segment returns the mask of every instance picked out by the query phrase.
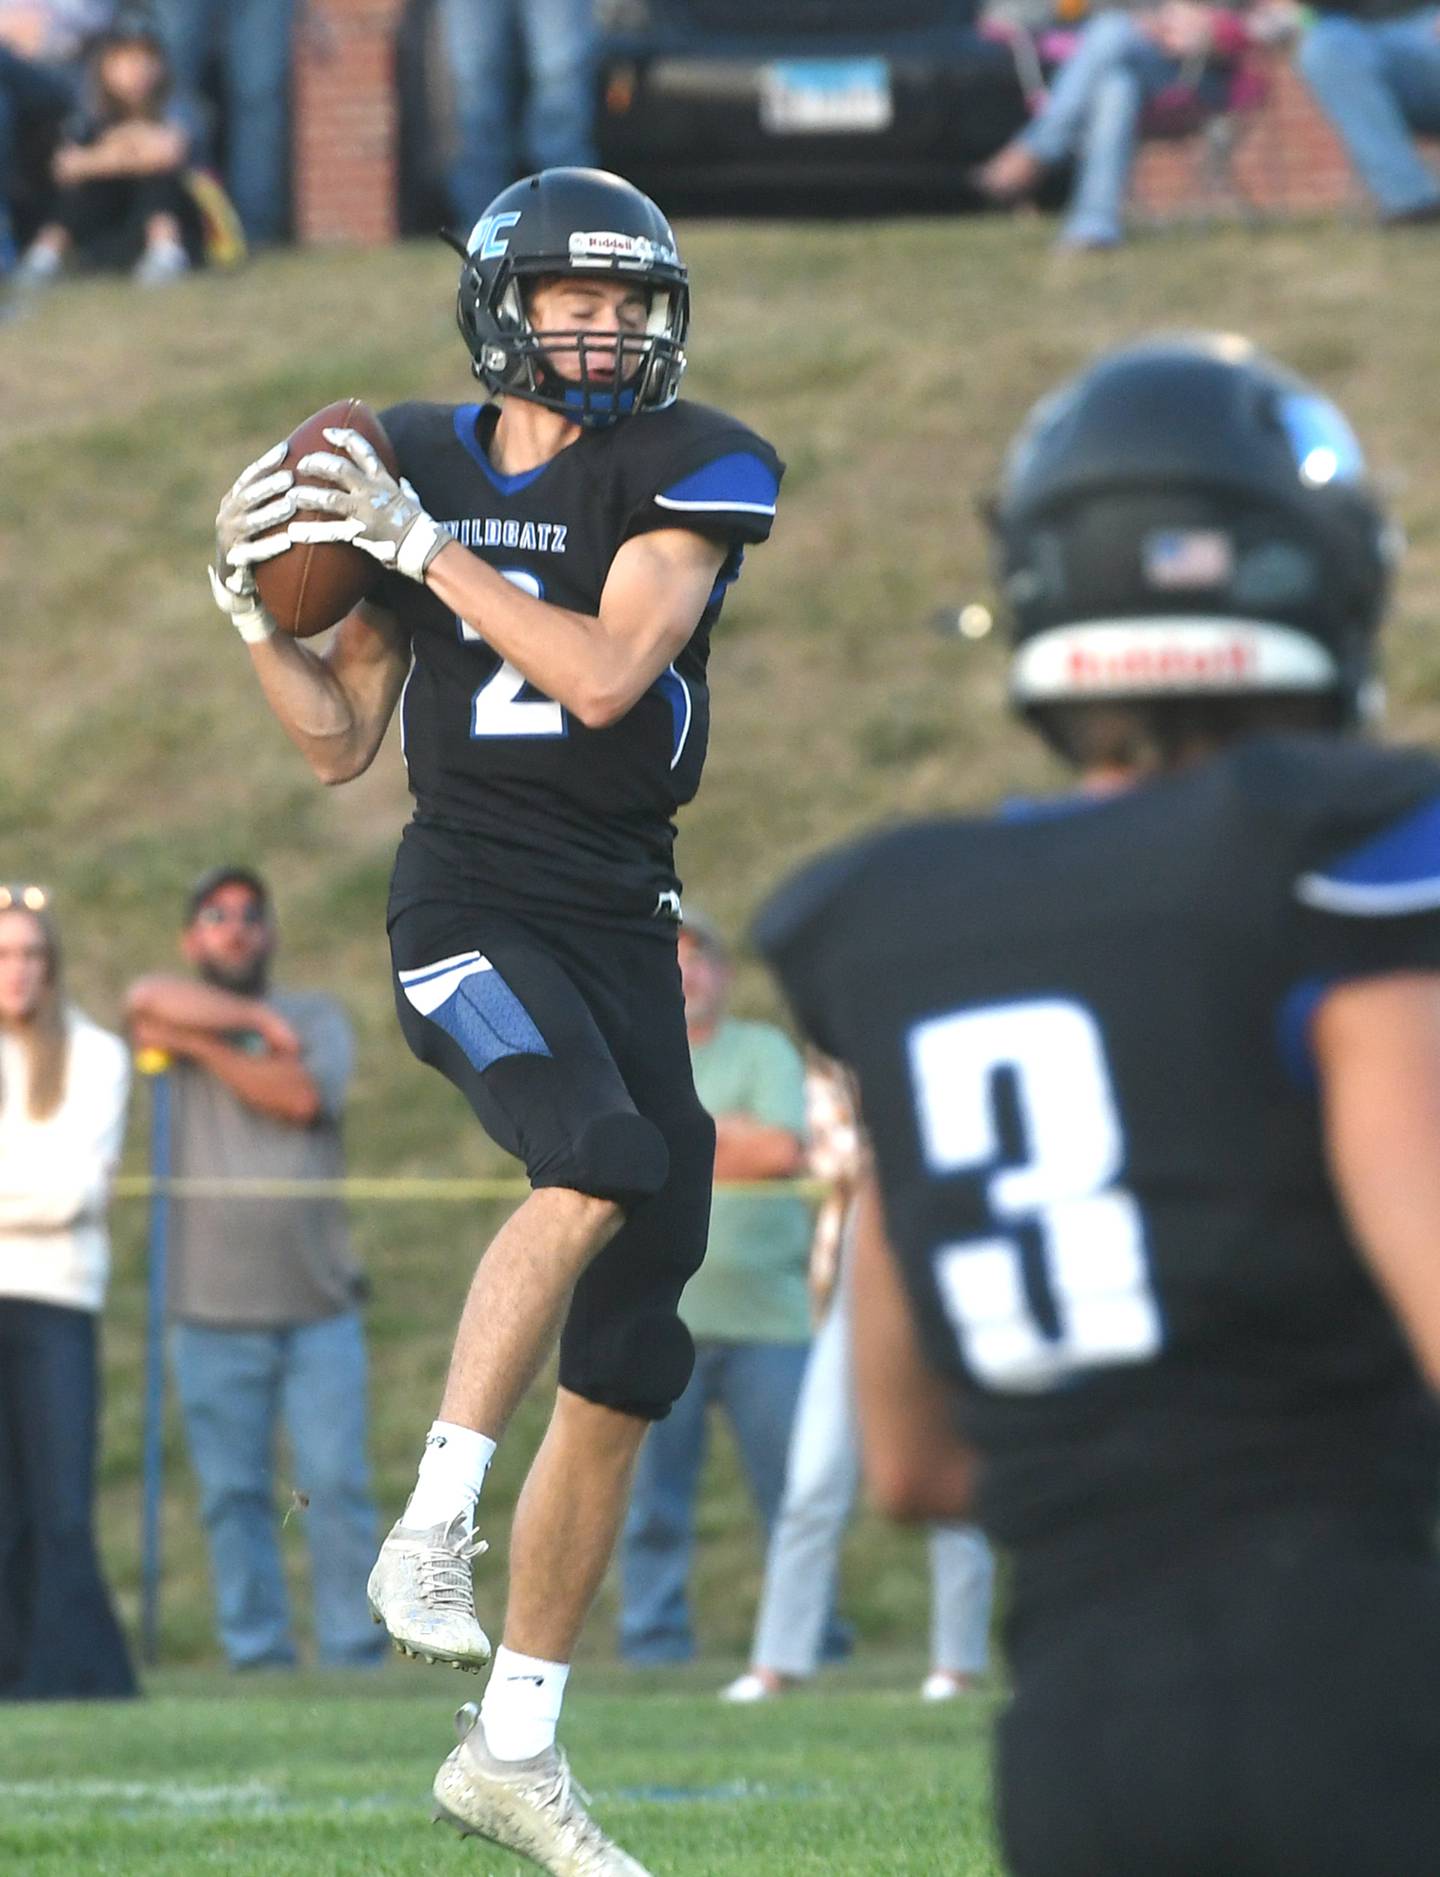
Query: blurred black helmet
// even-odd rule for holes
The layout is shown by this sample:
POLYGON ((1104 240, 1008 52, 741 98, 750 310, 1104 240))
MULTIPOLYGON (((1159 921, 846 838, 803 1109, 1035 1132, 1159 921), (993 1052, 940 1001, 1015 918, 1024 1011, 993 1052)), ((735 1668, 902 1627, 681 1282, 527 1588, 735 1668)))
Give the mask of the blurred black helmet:
MULTIPOLYGON (((478 376, 492 392, 527 398, 589 426, 603 426, 631 413, 662 408, 674 401, 685 366, 684 344, 689 318, 688 278, 667 219, 647 196, 621 178, 592 168, 550 168, 508 187, 488 206, 468 238, 456 314, 478 376), (644 332, 603 339, 593 334, 558 335, 566 351, 573 347, 580 366, 579 382, 566 381, 552 368, 530 323, 525 294, 527 282, 569 275, 640 282, 648 292, 648 313, 644 332), (616 370, 591 376, 597 358, 616 370)), ((555 349, 558 334, 548 332, 545 345, 555 349)))
POLYGON ((1033 409, 1009 450, 992 519, 999 582, 1013 617, 1012 697, 1026 711, 1061 702, 1284 694, 1334 697, 1344 721, 1361 712, 1398 537, 1387 525, 1354 434, 1340 410, 1312 386, 1237 337, 1205 335, 1142 342, 1106 355, 1033 409))

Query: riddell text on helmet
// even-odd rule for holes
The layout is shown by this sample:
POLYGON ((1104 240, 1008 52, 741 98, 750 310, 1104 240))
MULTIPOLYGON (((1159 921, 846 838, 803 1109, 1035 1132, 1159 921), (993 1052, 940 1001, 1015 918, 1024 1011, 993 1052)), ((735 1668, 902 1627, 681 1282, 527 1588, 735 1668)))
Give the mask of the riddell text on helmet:
POLYGON ((1068 680, 1077 688, 1115 688, 1127 684, 1158 685, 1240 681, 1256 676, 1259 661, 1256 647, 1249 639, 1239 637, 1213 645, 1175 644, 1149 646, 1137 643, 1108 652, 1073 645, 1067 652, 1066 669, 1068 680))

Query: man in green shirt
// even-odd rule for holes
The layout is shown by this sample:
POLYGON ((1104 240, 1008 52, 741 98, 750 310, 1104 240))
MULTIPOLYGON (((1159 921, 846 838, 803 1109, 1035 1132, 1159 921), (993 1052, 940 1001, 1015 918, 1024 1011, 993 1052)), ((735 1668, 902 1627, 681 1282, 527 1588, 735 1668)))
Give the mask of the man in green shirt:
POLYGON ((725 1190, 725 1183, 791 1179, 804 1164, 804 1094, 802 1058, 785 1033, 772 1024, 736 1019, 726 1012, 733 974, 726 948, 715 927, 691 915, 680 936, 679 951, 696 1089, 716 1124, 715 1193, 705 1262, 686 1290, 679 1310, 697 1345, 693 1380, 668 1417, 652 1426, 640 1455, 622 1547, 621 1653, 631 1664, 648 1665, 688 1660, 694 1647, 687 1595, 696 1495, 705 1452, 707 1411, 718 1405, 729 1419, 767 1536, 780 1503, 790 1428, 811 1334, 806 1275, 811 1226, 810 1206, 798 1197, 725 1190))

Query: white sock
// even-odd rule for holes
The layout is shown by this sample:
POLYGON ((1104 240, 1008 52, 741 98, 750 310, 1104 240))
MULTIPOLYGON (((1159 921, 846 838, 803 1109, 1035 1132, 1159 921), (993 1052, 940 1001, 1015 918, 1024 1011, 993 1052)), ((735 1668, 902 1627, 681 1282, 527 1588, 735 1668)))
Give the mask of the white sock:
POLYGON ((27 249, 19 265, 30 280, 47 281, 55 278, 60 273, 63 260, 62 252, 48 245, 37 242, 27 249))
POLYGON ((467 1534, 473 1526, 475 1505, 497 1445, 493 1439, 463 1426, 438 1420, 429 1429, 414 1488, 400 1522, 408 1528, 423 1529, 450 1524, 462 1511, 467 1534))
POLYGON ((480 1708, 485 1742, 491 1756, 502 1761, 529 1760, 553 1746, 570 1665, 555 1663, 514 1652, 502 1645, 496 1651, 492 1671, 480 1708))

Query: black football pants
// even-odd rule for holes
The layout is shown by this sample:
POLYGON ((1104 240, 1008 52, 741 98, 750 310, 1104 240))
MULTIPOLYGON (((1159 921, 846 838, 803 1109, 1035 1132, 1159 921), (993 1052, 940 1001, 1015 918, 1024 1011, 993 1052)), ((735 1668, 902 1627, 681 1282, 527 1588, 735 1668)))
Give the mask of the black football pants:
POLYGON ((533 1186, 563 1186, 616 1200, 625 1207, 625 1222, 578 1281, 560 1343, 560 1381, 574 1393, 622 1411, 660 1419, 683 1391, 693 1367, 693 1345, 676 1311, 681 1291, 703 1258, 708 1236, 715 1126, 695 1095, 673 927, 646 933, 529 919, 483 908, 420 904, 391 918, 397 1013, 412 1051, 456 1084, 493 1140, 523 1161, 533 1186))

